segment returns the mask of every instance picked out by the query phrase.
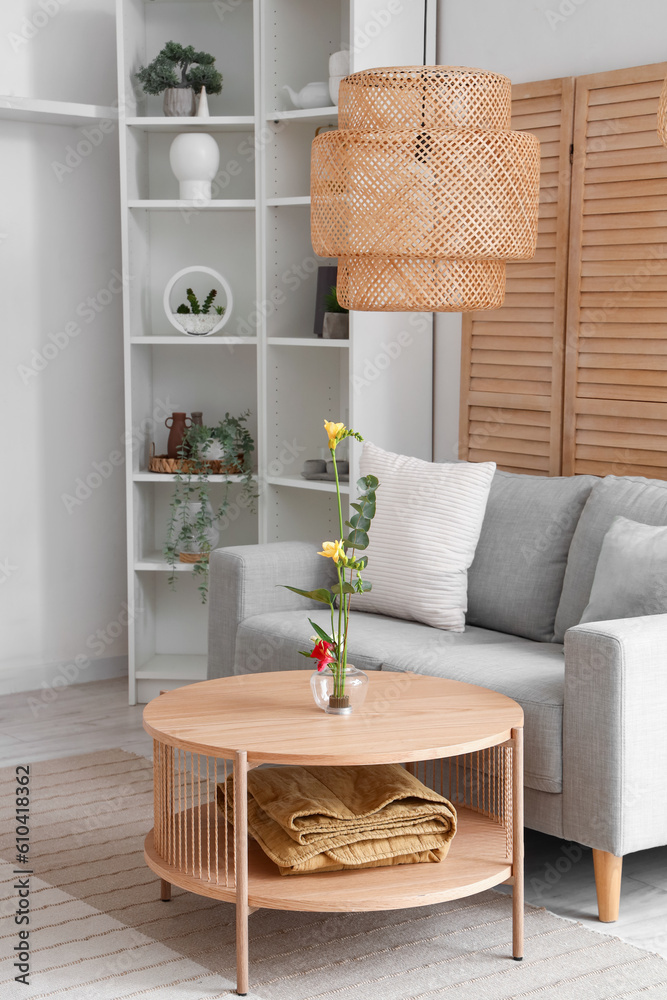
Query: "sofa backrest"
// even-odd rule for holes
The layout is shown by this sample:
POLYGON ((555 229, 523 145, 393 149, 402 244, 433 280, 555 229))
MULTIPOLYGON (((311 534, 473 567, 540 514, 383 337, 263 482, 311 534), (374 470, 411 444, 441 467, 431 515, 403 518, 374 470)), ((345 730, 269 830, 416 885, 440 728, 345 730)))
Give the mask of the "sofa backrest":
POLYGON ((566 629, 578 624, 588 603, 603 539, 615 516, 621 515, 638 522, 653 525, 667 525, 667 482, 636 477, 608 476, 596 482, 586 502, 572 539, 555 624, 554 641, 563 642, 566 629))
POLYGON ((554 637, 554 623, 559 605, 570 545, 583 508, 593 487, 599 480, 593 476, 559 477, 541 477, 497 471, 493 479, 480 538, 468 578, 468 610, 465 623, 540 641, 551 641, 554 637))

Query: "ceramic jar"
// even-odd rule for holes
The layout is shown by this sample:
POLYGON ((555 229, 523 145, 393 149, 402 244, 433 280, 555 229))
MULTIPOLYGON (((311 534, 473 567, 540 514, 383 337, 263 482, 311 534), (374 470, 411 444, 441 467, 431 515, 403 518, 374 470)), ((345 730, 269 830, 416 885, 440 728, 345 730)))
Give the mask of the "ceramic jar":
POLYGON ((184 412, 174 412, 171 417, 165 419, 165 426, 170 430, 167 448, 167 457, 171 459, 178 459, 182 457, 181 453, 181 449, 186 431, 191 424, 190 420, 184 412))
POLYGON ((195 115, 196 106, 194 89, 190 88, 167 88, 164 92, 163 108, 165 116, 172 117, 191 117, 195 115))
POLYGON ((212 182, 218 170, 220 159, 219 147, 213 136, 206 133, 191 132, 193 133, 183 133, 175 137, 170 147, 170 162, 172 170, 179 182, 179 196, 181 200, 191 200, 210 201, 212 196, 212 182))

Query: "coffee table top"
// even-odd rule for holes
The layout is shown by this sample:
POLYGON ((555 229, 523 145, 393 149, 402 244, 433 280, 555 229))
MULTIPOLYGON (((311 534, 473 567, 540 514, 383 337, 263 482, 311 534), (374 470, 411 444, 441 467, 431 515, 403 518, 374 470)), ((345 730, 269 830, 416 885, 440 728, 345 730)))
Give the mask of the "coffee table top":
POLYGON ((363 708, 349 716, 328 716, 314 704, 310 688, 310 672, 297 670, 235 676, 206 681, 166 692, 146 705, 143 716, 145 730, 162 743, 211 757, 230 758, 237 751, 247 751, 249 763, 345 765, 391 763, 436 759, 480 750, 511 738, 511 729, 523 727, 523 710, 513 699, 488 689, 437 677, 391 672, 369 671, 369 689, 363 708))

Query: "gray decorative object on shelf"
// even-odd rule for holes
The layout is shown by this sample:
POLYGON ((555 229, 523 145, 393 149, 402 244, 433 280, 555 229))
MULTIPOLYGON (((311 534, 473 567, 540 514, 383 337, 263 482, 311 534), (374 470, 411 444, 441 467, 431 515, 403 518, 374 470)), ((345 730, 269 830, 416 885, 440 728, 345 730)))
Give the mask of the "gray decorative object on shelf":
POLYGON ((338 340, 349 339, 349 315, 346 313, 325 312, 323 323, 323 339, 338 340))

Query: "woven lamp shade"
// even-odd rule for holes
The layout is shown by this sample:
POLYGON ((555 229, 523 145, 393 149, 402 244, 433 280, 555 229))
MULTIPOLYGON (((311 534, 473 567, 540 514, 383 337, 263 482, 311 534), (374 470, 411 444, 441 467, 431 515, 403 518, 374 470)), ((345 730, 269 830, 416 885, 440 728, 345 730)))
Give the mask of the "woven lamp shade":
POLYGON ((342 81, 339 94, 339 129, 314 139, 311 164, 311 238, 317 255, 338 257, 338 299, 346 308, 370 311, 463 311, 495 308, 503 304, 506 260, 531 259, 536 249, 539 184, 539 142, 532 134, 510 131, 511 84, 508 78, 474 68, 420 66, 375 69, 354 74, 342 81))
POLYGON ((662 144, 667 147, 667 78, 663 85, 659 101, 657 116, 657 128, 658 136, 662 144))

